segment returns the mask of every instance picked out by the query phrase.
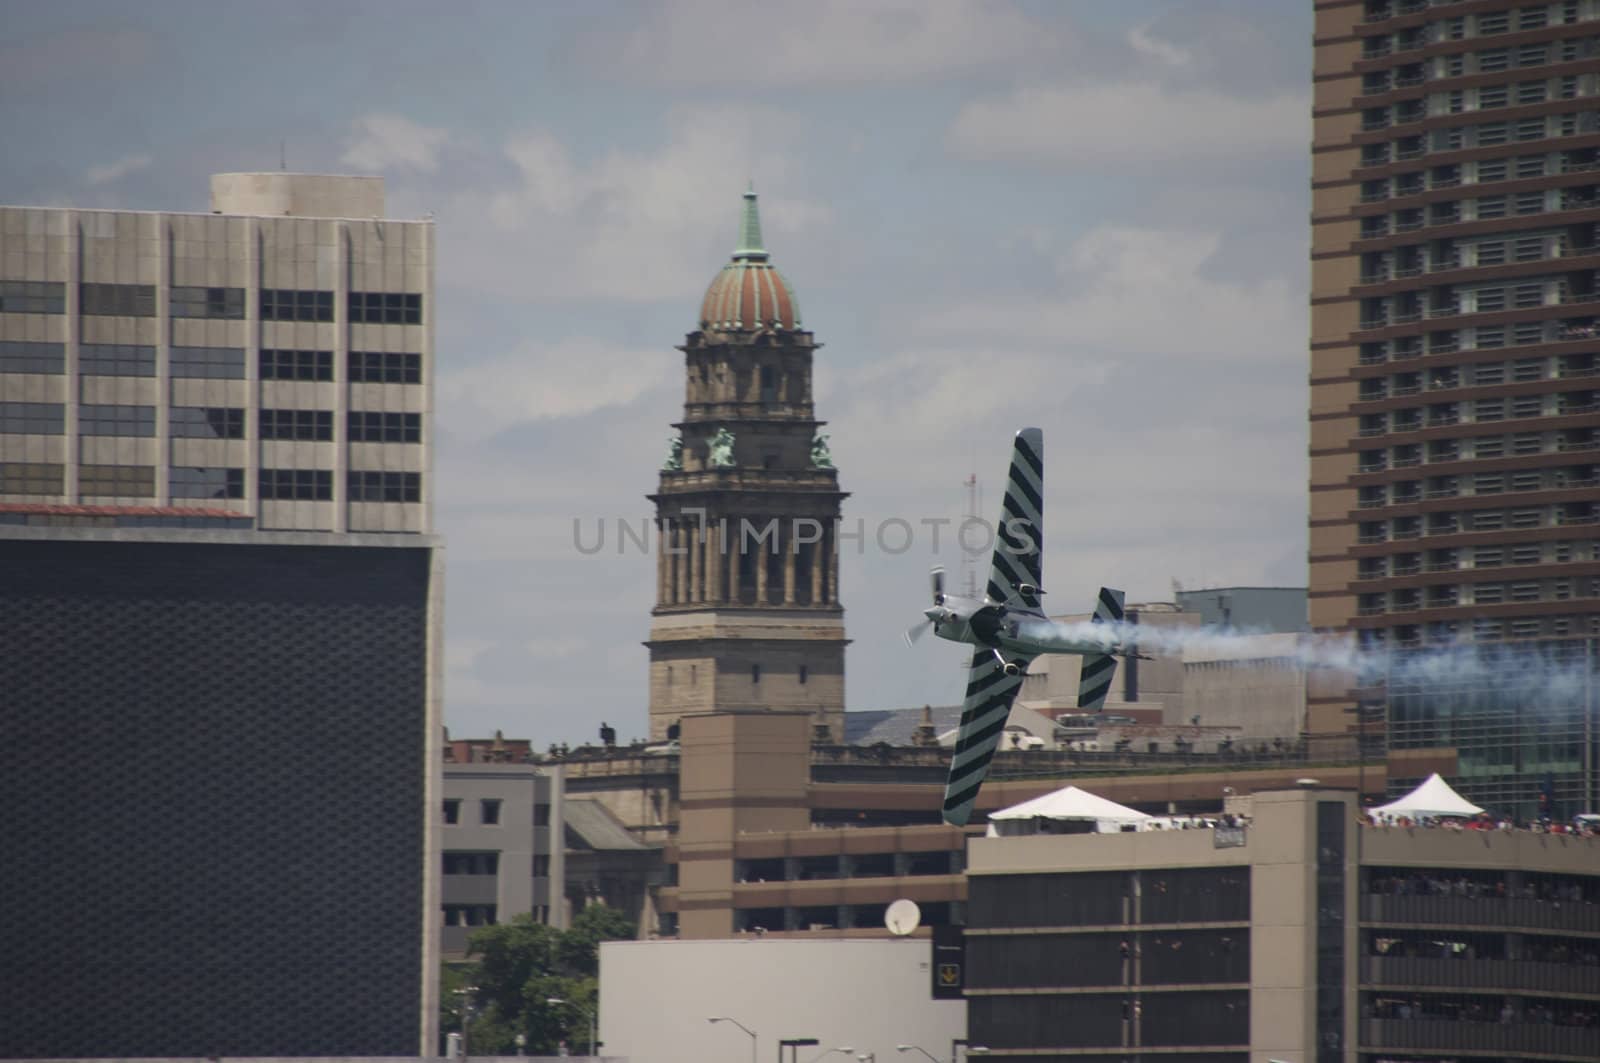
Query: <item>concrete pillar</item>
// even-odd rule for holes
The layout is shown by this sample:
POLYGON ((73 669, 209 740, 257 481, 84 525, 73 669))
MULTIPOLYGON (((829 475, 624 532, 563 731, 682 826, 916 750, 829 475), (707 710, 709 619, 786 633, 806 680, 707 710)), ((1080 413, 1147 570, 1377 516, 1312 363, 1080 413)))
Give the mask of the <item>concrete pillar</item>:
POLYGON ((806 544, 810 562, 809 566, 810 584, 810 604, 815 605, 821 604, 823 587, 823 566, 821 552, 822 541, 806 544))
POLYGON ((830 527, 825 531, 827 547, 826 555, 828 563, 826 601, 830 604, 837 604, 839 592, 838 582, 839 550, 837 529, 830 527))
POLYGON ((701 584, 703 552, 698 533, 698 524, 691 520, 684 523, 687 575, 687 602, 698 602, 702 600, 702 588, 701 584))
POLYGON ((655 522, 657 549, 657 604, 667 604, 670 590, 669 565, 669 558, 666 551, 667 522, 658 516, 655 522))
POLYGON ((783 592, 783 602, 786 606, 795 604, 797 547, 795 546, 791 519, 789 531, 782 536, 783 564, 784 581, 783 592))
POLYGON ((683 534, 681 524, 675 517, 670 523, 670 532, 673 554, 672 559, 672 601, 677 604, 686 601, 684 584, 685 574, 685 564, 683 534))
POLYGON ((703 599, 708 602, 720 602, 722 598, 721 576, 722 570, 719 532, 715 523, 708 521, 706 528, 704 551, 705 594, 703 599))
POLYGON ((768 563, 770 554, 771 541, 763 541, 755 548, 756 604, 767 604, 768 563))
POLYGON ((724 562, 728 570, 728 600, 735 605, 740 603, 740 563, 743 543, 740 518, 730 516, 728 527, 728 541, 724 543, 724 562))

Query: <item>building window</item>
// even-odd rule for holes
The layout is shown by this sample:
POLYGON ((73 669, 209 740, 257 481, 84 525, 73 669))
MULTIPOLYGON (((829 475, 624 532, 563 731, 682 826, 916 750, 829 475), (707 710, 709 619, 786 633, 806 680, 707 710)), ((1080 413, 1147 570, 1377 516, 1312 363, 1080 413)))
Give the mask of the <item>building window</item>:
POLYGON ((64 345, 59 343, 23 341, 0 342, 0 373, 31 373, 53 375, 62 375, 65 370, 65 360, 64 345))
POLYGON ((420 502, 420 473, 403 472, 351 471, 348 480, 349 500, 355 502, 390 502, 413 503, 420 502))
POLYGON ((539 854, 532 857, 532 875, 536 878, 548 878, 550 874, 550 867, 551 859, 549 855, 545 854, 539 854))
POLYGON ((333 291, 270 289, 261 289, 261 320, 333 322, 333 291))
POLYGON ((64 466, 60 464, 0 462, 0 495, 61 495, 64 490, 64 466))
POLYGON ((752 664, 751 669, 751 675, 752 683, 759 683, 761 676, 761 666, 758 664, 752 664))
POLYGON ((324 410, 274 409, 261 409, 260 414, 260 436, 264 440, 330 441, 333 437, 332 420, 333 412, 324 410))
POLYGON ((156 376, 156 351, 155 346, 119 344, 81 344, 78 365, 80 375, 151 377, 156 376))
POLYGON ((806 685, 808 678, 808 666, 803 664, 799 666, 798 673, 798 680, 801 685, 806 685))
POLYGON ((483 926, 496 924, 497 912, 495 905, 443 905, 443 921, 445 926, 483 926))
POLYGON ((169 433, 173 438, 242 439, 245 433, 245 411, 240 408, 220 408, 175 406, 170 409, 169 424, 169 433))
POLYGON ((244 470, 240 468, 172 467, 169 471, 169 483, 170 495, 174 498, 227 499, 240 499, 244 497, 244 470))
POLYGON ((487 798, 480 801, 481 809, 481 822, 485 825, 498 825, 500 821, 500 815, 502 803, 501 799, 491 799, 487 798))
POLYGON ((245 379, 245 352, 242 348, 173 346, 170 350, 169 361, 170 375, 175 378, 228 379, 245 379))
POLYGON ((454 825, 459 823, 459 819, 461 802, 459 799, 445 799, 443 802, 443 811, 444 823, 448 825, 454 825))
POLYGON ((348 417, 349 441, 357 442, 419 443, 421 432, 421 415, 417 413, 350 411, 348 417))
POLYGON ((58 314, 64 313, 64 303, 65 285, 60 282, 15 281, 0 281, 0 312, 58 314))
POLYGON ((87 496, 91 495, 133 497, 155 497, 155 468, 151 466, 119 465, 80 465, 79 470, 79 494, 87 496))
POLYGON ((266 380, 333 381, 333 357, 331 351, 319 351, 264 349, 260 352, 260 378, 266 380))
POLYGON ((328 470, 288 469, 261 469, 259 479, 259 498, 263 500, 303 500, 330 501, 332 497, 332 472, 328 470))
POLYGON ((101 315, 151 317, 155 316, 155 285, 85 283, 80 286, 80 313, 84 315, 101 315))
POLYGON ((536 803, 533 807, 533 825, 537 827, 545 827, 549 826, 550 820, 550 805, 547 803, 536 803))
POLYGON ((84 404, 79 407, 78 431, 83 436, 113 436, 143 438, 152 438, 155 434, 155 407, 139 405, 104 405, 84 404))
POLYGON ((170 289, 170 312, 172 317, 240 319, 244 317, 244 289, 225 287, 195 287, 177 286, 170 289))
POLYGON ((349 319, 352 323, 420 324, 422 319, 422 297, 419 293, 363 292, 351 291, 348 295, 349 319))
POLYGON ((55 403, 0 402, 0 433, 21 434, 59 435, 64 434, 64 404, 55 403))
POLYGON ((499 852, 495 851, 463 851, 453 852, 447 851, 442 854, 443 862, 443 873, 447 875, 461 875, 492 876, 498 873, 499 852))
POLYGON ((421 355, 417 353, 375 352, 352 351, 349 356, 349 379, 353 382, 421 384, 421 355))

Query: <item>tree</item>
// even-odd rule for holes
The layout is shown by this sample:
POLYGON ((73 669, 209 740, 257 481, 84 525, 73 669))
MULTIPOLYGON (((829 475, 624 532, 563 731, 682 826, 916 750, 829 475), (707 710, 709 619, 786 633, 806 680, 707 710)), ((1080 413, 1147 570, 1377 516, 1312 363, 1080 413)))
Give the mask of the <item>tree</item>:
POLYGON ((534 921, 532 914, 520 914, 507 923, 480 928, 469 938, 467 964, 446 964, 441 976, 441 1028, 447 1032, 461 1029, 461 997, 452 990, 475 985, 468 1046, 475 1055, 514 1051, 516 1034, 523 1033, 529 1054, 554 1054, 563 1040, 575 1051, 579 1046, 592 1053, 596 1047, 590 1044, 590 1017, 598 1014, 598 948, 601 941, 634 938, 635 926, 621 912, 603 905, 585 907, 565 932, 534 921), (551 1006, 550 998, 568 1002, 551 1006))

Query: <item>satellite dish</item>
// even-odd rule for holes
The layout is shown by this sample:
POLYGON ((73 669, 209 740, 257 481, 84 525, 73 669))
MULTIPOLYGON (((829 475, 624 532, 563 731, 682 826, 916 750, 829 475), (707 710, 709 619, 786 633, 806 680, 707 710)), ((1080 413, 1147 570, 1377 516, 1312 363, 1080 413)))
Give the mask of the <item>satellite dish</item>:
POLYGON ((892 934, 903 937, 909 935, 917 929, 920 923, 920 909, 914 901, 907 899, 900 899, 893 902, 887 909, 885 915, 885 925, 892 934))

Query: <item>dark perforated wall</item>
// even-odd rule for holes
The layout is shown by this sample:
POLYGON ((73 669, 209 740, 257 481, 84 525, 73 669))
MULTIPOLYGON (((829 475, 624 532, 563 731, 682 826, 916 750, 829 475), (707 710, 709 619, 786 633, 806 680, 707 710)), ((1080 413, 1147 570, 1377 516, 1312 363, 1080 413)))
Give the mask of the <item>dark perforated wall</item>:
POLYGON ((0 1056, 415 1055, 421 994, 428 551, 421 548, 0 541, 0 1032, 0 1056))

